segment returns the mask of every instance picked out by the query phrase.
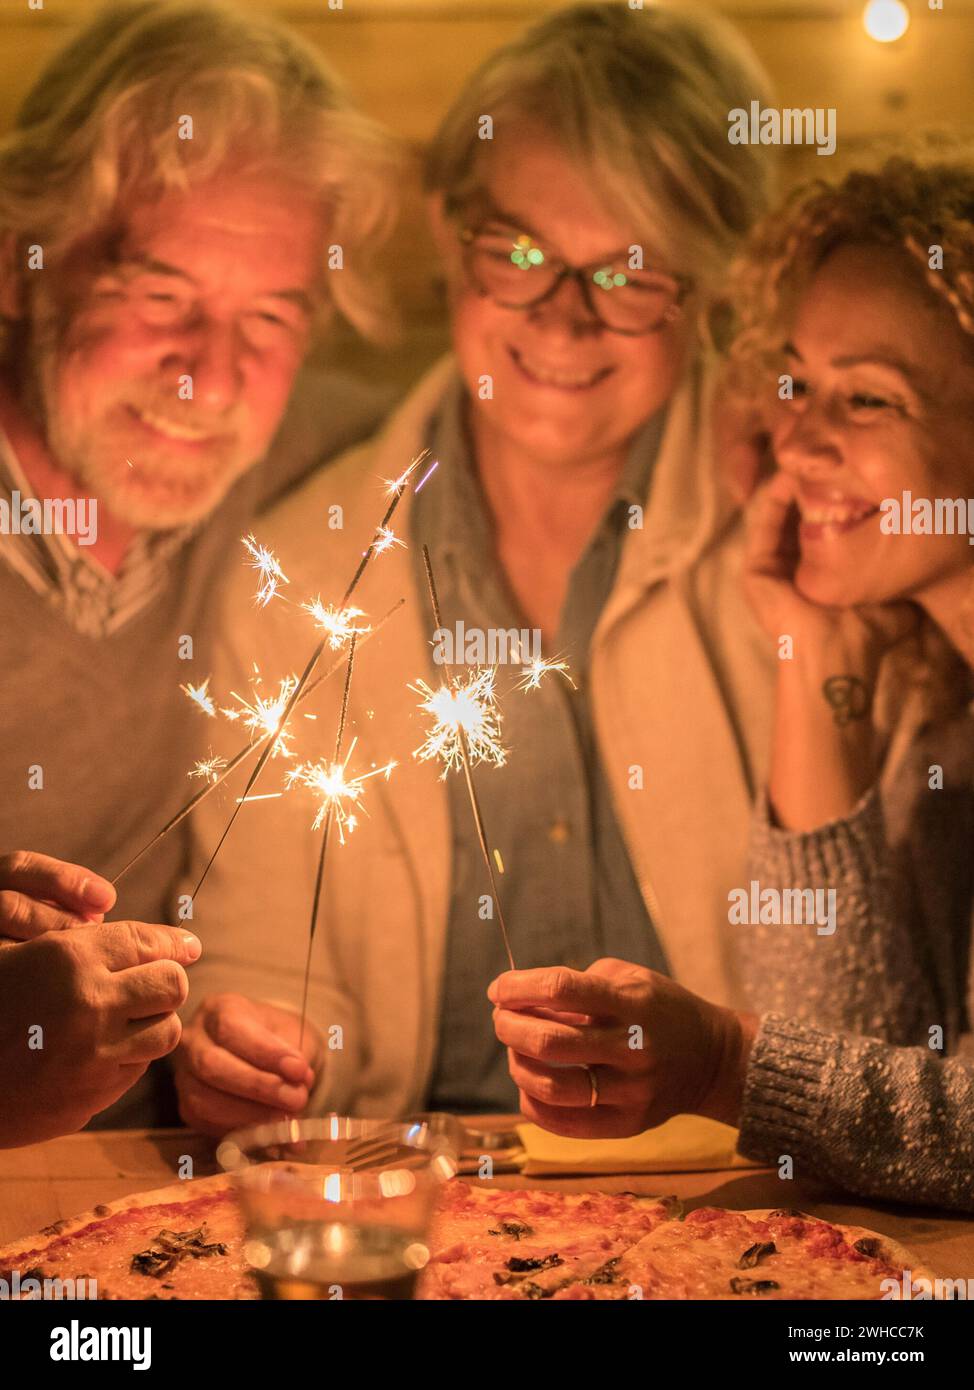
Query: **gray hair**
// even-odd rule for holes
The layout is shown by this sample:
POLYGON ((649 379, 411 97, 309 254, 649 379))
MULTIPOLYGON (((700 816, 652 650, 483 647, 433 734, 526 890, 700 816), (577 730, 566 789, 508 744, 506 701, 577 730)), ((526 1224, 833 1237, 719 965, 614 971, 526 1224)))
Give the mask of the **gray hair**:
POLYGON ((330 212, 330 236, 343 252, 343 272, 328 277, 333 301, 348 320, 367 336, 382 336, 386 304, 369 269, 372 256, 395 219, 398 158, 390 138, 353 107, 342 86, 311 46, 270 18, 246 16, 213 0, 143 0, 105 7, 46 67, 23 103, 14 130, 0 140, 0 229, 24 248, 38 243, 54 261, 83 239, 111 228, 127 205, 202 181, 226 170, 248 173, 271 169, 289 175, 323 199, 330 212), (193 139, 176 139, 179 120, 189 112, 194 118, 193 139))
POLYGON ((567 153, 588 169, 606 204, 660 252, 671 269, 691 273, 706 298, 720 286, 737 244, 767 207, 772 193, 773 164, 766 147, 729 144, 728 111, 768 97, 768 80, 743 39, 729 25, 711 15, 688 13, 682 1, 680 12, 655 4, 637 12, 616 4, 578 4, 556 11, 493 54, 470 79, 442 122, 427 152, 425 178, 428 189, 442 194, 449 209, 459 208, 479 190, 482 158, 491 143, 478 138, 478 121, 484 114, 492 117, 494 133, 535 120, 561 140, 567 153))

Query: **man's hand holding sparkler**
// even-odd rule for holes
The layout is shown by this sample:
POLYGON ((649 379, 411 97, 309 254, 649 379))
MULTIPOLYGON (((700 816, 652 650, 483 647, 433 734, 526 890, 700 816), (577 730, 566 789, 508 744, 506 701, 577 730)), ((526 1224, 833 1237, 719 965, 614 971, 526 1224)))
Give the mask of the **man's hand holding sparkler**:
POLYGON ((307 1105, 323 1051, 321 1043, 310 1023, 305 1022, 303 1044, 300 1015, 272 1004, 232 993, 206 996, 185 1031, 176 1059, 177 1087, 182 1118, 193 1129, 219 1138, 229 1130, 301 1113, 307 1105))
MULTIPOLYGON (((188 996, 186 969, 202 953, 199 939, 183 929, 127 921, 86 923, 78 919, 77 924, 32 934, 28 940, 9 941, 0 952, 0 1072, 4 1079, 4 1102, 0 1115, 0 1148, 32 1143, 82 1128, 95 1115, 121 1097, 143 1074, 149 1063, 170 1053, 179 1041, 181 1026, 177 1011, 188 996)), ((30 934, 38 919, 22 906, 7 904, 5 926, 30 934)), ((73 866, 63 865, 53 872, 61 888, 69 881, 73 866)), ((43 892, 49 892, 54 881, 45 878, 43 892)), ((35 862, 25 872, 38 871, 35 862)))
POLYGON ((28 851, 16 851, 0 855, 0 940, 27 941, 49 931, 59 931, 102 920, 105 912, 111 909, 116 899, 115 889, 108 881, 80 866, 28 851))
POLYGON ((522 1113, 548 1131, 575 1137, 624 1137, 649 1129, 680 1113, 694 1113, 735 1124, 739 1112, 745 1072, 757 1021, 704 1001, 663 975, 616 959, 601 959, 583 972, 561 967, 504 972, 488 988, 497 1037, 508 1049, 510 1074, 520 1090, 522 1113))

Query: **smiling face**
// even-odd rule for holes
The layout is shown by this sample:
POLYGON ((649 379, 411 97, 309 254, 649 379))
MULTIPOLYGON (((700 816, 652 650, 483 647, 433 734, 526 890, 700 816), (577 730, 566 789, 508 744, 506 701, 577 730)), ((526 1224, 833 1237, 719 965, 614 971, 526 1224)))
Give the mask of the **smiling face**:
POLYGON ((970 565, 974 555, 966 535, 884 534, 880 528, 882 500, 911 492, 918 499, 974 497, 974 346, 947 305, 928 290, 904 251, 877 245, 846 245, 830 255, 816 273, 799 305, 783 370, 793 376, 795 401, 779 403, 772 432, 776 463, 794 479, 801 520, 797 531, 801 555, 794 582, 806 598, 842 607, 917 596, 970 565))
POLYGON ((210 512, 235 482, 265 451, 281 419, 295 375, 308 346, 314 303, 319 296, 324 223, 322 208, 298 187, 268 175, 241 180, 229 176, 133 209, 107 264, 81 247, 63 272, 45 271, 31 305, 36 385, 53 460, 93 493, 118 518, 138 527, 164 529, 196 521, 210 512))
MULTIPOLYGON (((629 337, 606 329, 590 311, 576 282, 563 282, 553 296, 529 309, 505 308, 480 291, 465 271, 456 224, 444 220, 438 229, 450 280, 454 344, 475 415, 474 425, 499 433, 531 457, 561 468, 620 451, 671 395, 682 371, 688 335, 684 313, 651 333, 629 337), (480 400, 480 378, 487 373, 492 379, 492 399, 480 400)), ((499 134, 484 157, 482 210, 478 203, 478 222, 501 240, 528 236, 532 245, 574 267, 600 263, 625 263, 629 246, 640 238, 605 212, 588 176, 543 129, 523 125, 516 136, 499 134)), ((648 247, 643 254, 648 266, 653 256, 648 247)))

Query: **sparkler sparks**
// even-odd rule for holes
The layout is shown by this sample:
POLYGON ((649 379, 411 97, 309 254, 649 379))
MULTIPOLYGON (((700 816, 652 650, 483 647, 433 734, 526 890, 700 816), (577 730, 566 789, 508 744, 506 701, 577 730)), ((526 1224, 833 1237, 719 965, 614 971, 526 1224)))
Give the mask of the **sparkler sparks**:
MULTIPOLYGON (((266 740, 244 790, 244 798, 250 795, 272 753, 277 753, 279 744, 284 738, 287 724, 293 709, 314 673, 327 644, 336 649, 343 644, 347 629, 339 631, 336 623, 331 632, 319 641, 302 672, 291 689, 280 715, 279 724, 281 733, 273 742, 266 740)), ((345 620, 353 594, 375 553, 376 540, 388 528, 402 495, 403 488, 413 472, 428 455, 428 451, 422 451, 412 462, 401 479, 397 481, 369 545, 361 556, 337 610, 325 610, 319 601, 308 610, 315 616, 336 612, 345 620)), ((310 950, 320 897, 329 822, 326 818, 311 920, 312 926, 309 936, 309 953, 305 977, 305 1002, 302 1007, 302 1039, 310 965, 310 950)), ((232 828, 239 810, 238 805, 231 815, 212 853, 203 868, 191 896, 194 901, 232 828)), ((353 620, 349 638, 349 655, 346 680, 346 695, 351 672, 355 641, 360 634, 353 620)), ((340 723, 338 744, 340 749, 342 725, 340 723)), ((370 629, 364 628, 360 635, 367 636, 370 629)))
POLYGON ((266 607, 278 591, 279 584, 290 583, 273 553, 257 543, 255 537, 251 534, 241 539, 251 558, 250 567, 257 571, 259 579, 255 602, 259 607, 266 607))
POLYGON ((554 672, 561 674, 574 689, 578 689, 569 673, 569 667, 567 662, 558 659, 548 660, 537 658, 522 669, 522 679, 515 687, 520 691, 528 691, 539 688, 544 675, 554 672))
POLYGON ((324 606, 319 596, 311 602, 302 604, 300 608, 312 615, 316 626, 326 634, 327 644, 334 650, 338 650, 349 642, 353 636, 358 637, 370 632, 371 628, 369 624, 358 625, 357 620, 365 616, 364 611, 354 607, 337 608, 324 606))
POLYGON ((502 767, 506 760, 506 751, 501 744, 500 714, 496 704, 494 689, 496 674, 495 668, 483 668, 436 690, 422 680, 409 687, 423 697, 419 707, 435 720, 426 739, 413 755, 422 761, 437 758, 443 761, 442 777, 463 766, 463 744, 464 738, 472 763, 489 762, 502 767))
POLYGON ((261 696, 258 688, 261 683, 261 676, 255 666, 255 675, 252 679, 251 700, 246 699, 233 690, 229 693, 238 703, 237 707, 221 707, 221 713, 231 722, 242 721, 245 727, 252 731, 252 736, 263 739, 277 733, 270 756, 287 758, 294 755, 289 745, 293 736, 284 728, 279 732, 285 710, 297 684, 297 678, 293 675, 280 679, 277 694, 270 697, 261 696))
MULTIPOLYGON (((430 450, 424 450, 414 458, 404 472, 397 479, 382 479, 386 496, 398 500, 410 479, 420 465, 430 458, 430 450)), ((438 466, 438 460, 432 466, 422 481, 426 482, 426 477, 438 466)))
POLYGON ((405 542, 398 538, 390 528, 381 527, 377 529, 376 538, 373 543, 373 553, 377 555, 381 554, 395 546, 405 548, 405 542))
POLYGON ((417 464, 419 460, 415 460, 397 479, 383 479, 385 487, 386 495, 391 498, 400 496, 417 464))
POLYGON ((206 714, 211 717, 216 717, 216 708, 213 700, 208 691, 210 677, 208 676, 198 687, 190 683, 179 686, 181 690, 206 714))
POLYGON ((340 844, 344 846, 346 832, 350 834, 358 824, 354 809, 362 809, 360 803, 366 781, 375 776, 383 775, 388 779, 397 764, 393 761, 358 776, 348 778, 347 771, 357 740, 353 740, 344 761, 328 764, 324 762, 301 764, 287 772, 286 781, 289 790, 296 785, 304 786, 320 797, 312 828, 317 831, 331 812, 338 829, 340 844))
POLYGON ((187 776, 199 778, 215 785, 219 780, 219 775, 228 765, 227 760, 222 757, 211 755, 206 759, 198 761, 187 776))
MULTIPOLYGON (((164 839, 205 800, 239 765, 252 756, 260 745, 249 742, 231 757, 224 768, 218 770, 214 768, 215 779, 207 782, 131 857, 115 875, 112 881, 116 886, 142 858, 156 845, 164 839)), ((307 683, 297 698, 304 699, 325 682, 345 663, 345 657, 340 657, 322 674, 307 683)), ((395 612, 403 606, 405 599, 399 599, 376 625, 371 634, 361 640, 366 641, 382 629, 395 612)))
MULTIPOLYGON (((414 753, 419 758, 443 757, 445 765, 441 778, 454 766, 462 769, 481 850, 489 880, 505 951, 511 970, 516 968, 498 889, 486 828, 473 779, 474 739, 477 739, 478 755, 481 760, 492 759, 496 765, 503 765, 506 755, 499 742, 500 718, 494 700, 494 669, 487 668, 467 678, 466 684, 453 677, 448 686, 434 692, 424 681, 413 687, 417 693, 430 695, 421 707, 433 715, 436 721, 425 744, 414 753)), ((441 629, 443 624, 429 549, 423 545, 423 556, 430 602, 436 628, 441 629)))

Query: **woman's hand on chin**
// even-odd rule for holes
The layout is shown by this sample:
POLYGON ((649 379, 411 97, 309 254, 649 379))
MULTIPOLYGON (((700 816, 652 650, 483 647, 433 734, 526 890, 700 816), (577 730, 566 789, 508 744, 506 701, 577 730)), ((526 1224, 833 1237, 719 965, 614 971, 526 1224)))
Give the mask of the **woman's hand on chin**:
POLYGON ((797 480, 780 470, 758 486, 746 510, 747 537, 743 577, 747 597, 763 630, 777 642, 786 636, 791 638, 793 658, 828 657, 826 664, 874 683, 884 652, 918 627, 919 613, 912 603, 905 601, 856 607, 826 606, 801 595, 794 580, 800 559, 799 516, 796 502, 797 480))
POLYGON ((795 482, 786 472, 778 472, 758 489, 747 510, 747 543, 743 577, 746 591, 759 622, 778 647, 779 656, 768 789, 771 814, 781 828, 806 833, 849 815, 879 776, 884 752, 883 741, 873 721, 874 694, 884 654, 919 624, 918 609, 906 602, 847 608, 816 603, 799 592, 795 580, 800 558, 795 482))

